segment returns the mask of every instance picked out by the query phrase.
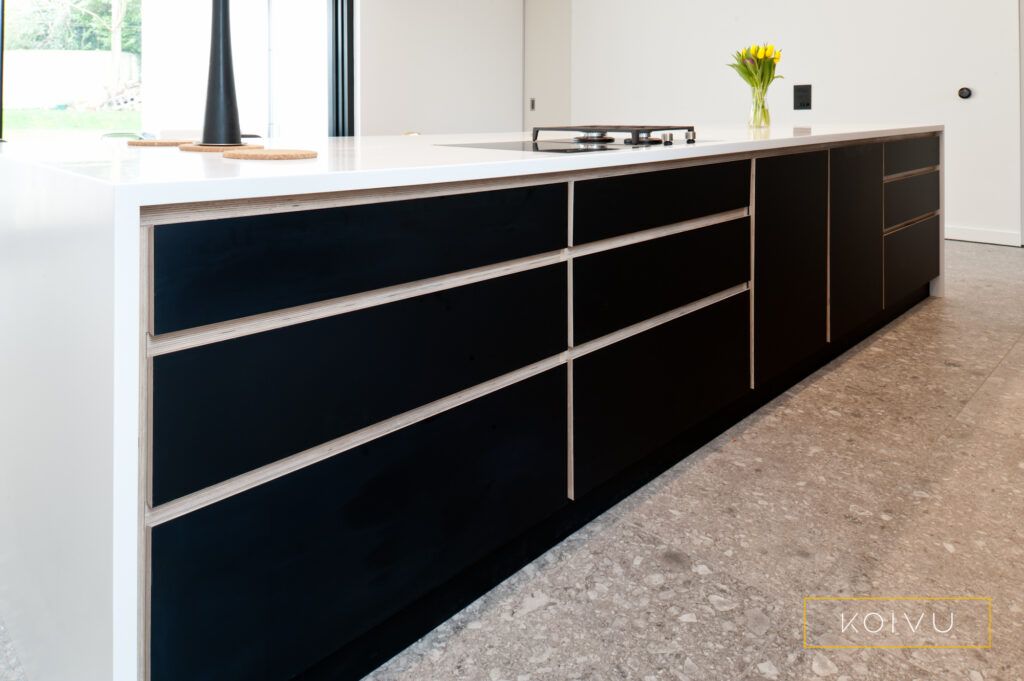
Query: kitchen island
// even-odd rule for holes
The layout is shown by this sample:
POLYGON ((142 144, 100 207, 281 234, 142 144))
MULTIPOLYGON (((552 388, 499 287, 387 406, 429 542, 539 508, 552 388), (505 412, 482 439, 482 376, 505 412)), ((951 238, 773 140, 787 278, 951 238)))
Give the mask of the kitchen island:
POLYGON ((697 127, 698 143, 562 155, 447 145, 522 141, 525 133, 318 140, 319 159, 276 163, 243 161, 107 141, 65 147, 0 145, 0 363, 0 606, 31 680, 356 679, 721 431, 942 287, 942 127, 776 129, 754 136, 745 128, 697 127))

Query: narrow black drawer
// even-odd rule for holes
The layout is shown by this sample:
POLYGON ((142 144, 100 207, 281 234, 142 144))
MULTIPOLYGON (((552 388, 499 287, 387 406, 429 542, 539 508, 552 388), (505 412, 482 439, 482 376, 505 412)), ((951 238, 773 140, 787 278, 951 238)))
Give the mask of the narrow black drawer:
POLYGON ((160 334, 324 300, 564 248, 567 242, 568 193, 566 184, 551 185, 351 207, 238 218, 157 227, 154 232, 154 331, 160 334))
POLYGON ((582 257, 574 261, 574 342, 578 345, 747 281, 750 277, 750 230, 747 218, 582 257))
POLYGON ((885 175, 892 175, 921 169, 934 167, 940 165, 940 153, 939 138, 935 136, 928 136, 885 143, 885 175))
POLYGON ((940 193, 939 172, 934 172, 885 183, 885 229, 894 227, 939 209, 940 193))
POLYGON ((579 244, 675 223, 749 206, 750 166, 749 160, 727 163, 576 182, 574 193, 574 243, 579 244))
POLYGON ((939 275, 940 271, 940 241, 939 236, 940 224, 937 216, 885 236, 885 298, 887 307, 897 304, 939 275))
POLYGON ((157 505, 264 465, 561 352, 566 346, 567 285, 565 264, 561 264, 357 312, 158 357, 154 359, 153 500, 157 505))
POLYGON ((749 294, 743 293, 574 361, 574 481, 577 498, 648 455, 653 454, 748 391, 750 376, 749 327, 749 294))
POLYGON ((548 516, 566 504, 566 370, 560 367, 364 446, 157 527, 152 531, 151 681, 280 681, 294 677, 548 516))

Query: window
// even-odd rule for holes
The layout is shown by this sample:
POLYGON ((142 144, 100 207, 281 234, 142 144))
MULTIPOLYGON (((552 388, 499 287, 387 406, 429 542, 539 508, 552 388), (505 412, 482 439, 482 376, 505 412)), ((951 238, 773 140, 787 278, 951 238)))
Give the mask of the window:
MULTIPOLYGON (((203 124, 208 66, 211 0, 0 0, 0 135, 11 141, 122 133, 169 137, 197 136, 203 124)), ((231 5, 233 61, 243 133, 308 139, 330 134, 352 134, 353 0, 234 0, 231 5)))
POLYGON ((93 134, 99 131, 137 132, 141 129, 140 83, 141 73, 141 33, 140 0, 3 0, 3 135, 8 140, 33 139, 72 134, 93 134))

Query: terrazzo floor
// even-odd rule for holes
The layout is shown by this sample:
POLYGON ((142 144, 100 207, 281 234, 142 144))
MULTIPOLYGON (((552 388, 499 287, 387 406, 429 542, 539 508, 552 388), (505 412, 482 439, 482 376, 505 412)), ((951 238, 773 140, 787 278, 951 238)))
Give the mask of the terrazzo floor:
MULTIPOLYGON (((633 679, 639 681, 870 680, 1024 681, 1024 344, 1024 250, 947 241, 947 297, 927 301, 755 413, 510 578, 368 677, 372 681, 555 681, 633 679), (992 648, 983 650, 872 649, 805 649, 802 640, 804 596, 927 595, 934 596, 992 596, 992 648)), ((12 648, 0 623, 0 681, 23 681, 12 648)))

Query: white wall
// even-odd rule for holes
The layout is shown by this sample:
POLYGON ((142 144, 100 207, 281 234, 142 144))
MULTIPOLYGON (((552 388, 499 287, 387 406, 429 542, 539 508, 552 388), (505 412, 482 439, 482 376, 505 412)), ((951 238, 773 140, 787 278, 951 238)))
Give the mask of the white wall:
POLYGON ((523 129, 523 0, 357 0, 356 119, 357 132, 364 135, 399 134, 412 131, 425 133, 506 131, 523 129))
POLYGON ((989 0, 967 3, 957 0, 863 0, 855 3, 814 0, 781 0, 752 3, 724 3, 712 0, 574 0, 572 43, 572 115, 574 122, 658 123, 745 122, 749 109, 749 88, 725 66, 731 52, 744 45, 771 40, 785 51, 778 71, 787 78, 776 83, 768 95, 775 126, 827 123, 940 123, 946 125, 946 223, 949 236, 1021 245, 1021 130, 1019 25, 1018 0, 989 0), (814 109, 805 113, 792 111, 792 84, 813 84, 814 109), (643 30, 630 31, 612 17, 641 17, 643 30), (961 85, 971 87, 976 95, 966 102, 956 96, 961 85))
POLYGON ((270 73, 271 137, 293 140, 310 139, 321 140, 328 130, 328 82, 329 20, 328 3, 323 0, 270 0, 271 11, 270 30, 270 73))
POLYGON ((524 114, 525 128, 529 130, 536 126, 570 124, 572 117, 572 90, 571 86, 572 66, 572 0, 525 0, 525 63, 524 114), (531 99, 535 104, 535 109, 531 111, 531 99))

